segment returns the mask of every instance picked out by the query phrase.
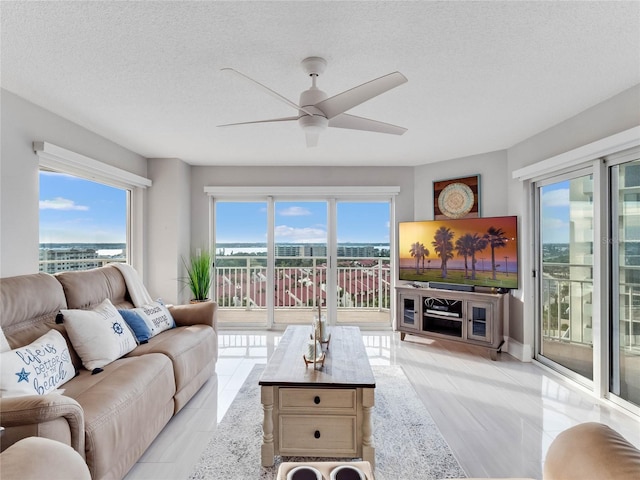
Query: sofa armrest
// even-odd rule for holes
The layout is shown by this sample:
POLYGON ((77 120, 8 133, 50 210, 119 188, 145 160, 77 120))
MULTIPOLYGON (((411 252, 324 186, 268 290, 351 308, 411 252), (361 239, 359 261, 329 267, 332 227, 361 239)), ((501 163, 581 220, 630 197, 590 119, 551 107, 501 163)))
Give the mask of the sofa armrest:
MULTIPOLYGON (((69 432, 62 432, 58 435, 54 432, 50 432, 52 437, 63 438, 70 436, 70 446, 84 458, 85 452, 84 413, 79 403, 72 398, 57 394, 50 394, 46 395, 36 395, 2 398, 0 400, 1 424, 6 429, 3 438, 3 447, 12 436, 12 430, 19 432, 21 427, 43 424, 55 425, 55 428, 62 428, 54 421, 62 419, 66 420, 64 425, 68 426, 69 432)), ((12 438, 13 442, 17 442, 18 438, 12 438)))
POLYGON ((168 307, 170 312, 174 319, 177 326, 186 326, 199 324, 210 325, 217 333, 217 323, 216 319, 217 303, 209 301, 191 304, 181 305, 173 305, 168 307))
POLYGON ((570 428, 560 433, 551 444, 545 459, 542 477, 546 480, 582 480, 587 478, 615 480, 632 479, 640 478, 640 451, 617 432, 604 424, 593 422, 588 422, 570 428))

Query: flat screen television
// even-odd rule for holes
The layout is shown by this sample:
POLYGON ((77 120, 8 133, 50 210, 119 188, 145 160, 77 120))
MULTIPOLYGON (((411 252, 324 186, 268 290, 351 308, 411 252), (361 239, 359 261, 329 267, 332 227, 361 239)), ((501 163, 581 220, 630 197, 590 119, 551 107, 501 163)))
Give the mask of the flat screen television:
POLYGON ((518 259, 517 216, 512 216, 405 222, 399 222, 398 243, 399 273, 400 280, 415 282, 432 282, 512 289, 518 289, 518 259))

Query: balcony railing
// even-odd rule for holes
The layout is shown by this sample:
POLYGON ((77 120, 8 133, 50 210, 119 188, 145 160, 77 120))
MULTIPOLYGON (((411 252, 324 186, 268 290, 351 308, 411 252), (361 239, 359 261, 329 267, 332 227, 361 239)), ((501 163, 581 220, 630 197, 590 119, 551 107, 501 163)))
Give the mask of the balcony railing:
MULTIPOLYGON (((388 257, 339 257, 337 269, 337 295, 339 308, 354 309, 388 310, 390 305, 391 285, 390 260, 388 257)), ((267 308, 267 278, 266 257, 235 256, 217 257, 214 275, 216 290, 216 300, 221 308, 250 309, 267 308)), ((317 299, 326 299, 327 273, 326 257, 277 257, 274 275, 274 290, 273 294, 275 308, 308 308, 317 306, 317 299)))

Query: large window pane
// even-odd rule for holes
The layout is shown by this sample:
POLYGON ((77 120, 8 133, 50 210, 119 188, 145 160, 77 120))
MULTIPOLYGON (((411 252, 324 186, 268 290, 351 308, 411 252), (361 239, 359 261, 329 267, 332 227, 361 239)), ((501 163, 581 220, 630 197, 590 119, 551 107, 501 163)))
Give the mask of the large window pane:
POLYGON ((592 324, 594 215, 593 200, 593 175, 586 175, 542 186, 539 190, 540 216, 541 273, 540 282, 540 355, 588 379, 593 380, 592 324))
POLYGON ((612 167, 612 230, 617 233, 618 242, 613 244, 612 260, 614 266, 612 290, 616 293, 612 307, 612 338, 611 361, 612 365, 611 392, 640 407, 640 160, 612 167))
POLYGON ((86 270, 98 267, 110 262, 127 262, 127 245, 128 191, 67 174, 41 170, 39 176, 39 240, 40 244, 39 257, 39 270, 48 273, 75 270, 86 270))
POLYGON ((215 228, 216 236, 214 249, 215 253, 215 293, 219 308, 218 319, 220 323, 232 322, 234 323, 267 324, 267 206, 266 202, 232 202, 217 201, 215 205, 215 228))
POLYGON ((326 302, 327 268, 327 202, 295 201, 293 202, 275 202, 275 271, 274 288, 275 302, 274 319, 275 323, 309 323, 313 320, 312 309, 317 306, 318 300, 324 306, 326 302))
POLYGON ((337 202, 337 271, 338 293, 336 300, 337 304, 337 321, 343 323, 373 323, 390 324, 390 299, 391 291, 389 234, 390 230, 390 209, 389 202, 337 202))

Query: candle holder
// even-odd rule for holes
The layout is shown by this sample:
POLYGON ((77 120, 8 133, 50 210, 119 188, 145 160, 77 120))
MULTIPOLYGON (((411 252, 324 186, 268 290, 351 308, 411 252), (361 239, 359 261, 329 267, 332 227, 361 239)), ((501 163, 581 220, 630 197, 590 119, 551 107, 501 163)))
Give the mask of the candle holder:
POLYGON ((312 332, 310 335, 310 339, 307 345, 307 352, 302 356, 306 366, 312 363, 316 369, 318 364, 322 369, 327 354, 322 350, 322 345, 326 343, 328 351, 331 334, 327 335, 326 326, 326 318, 322 315, 321 310, 320 299, 317 298, 318 311, 314 318, 312 325, 312 332))

